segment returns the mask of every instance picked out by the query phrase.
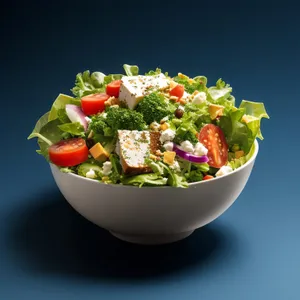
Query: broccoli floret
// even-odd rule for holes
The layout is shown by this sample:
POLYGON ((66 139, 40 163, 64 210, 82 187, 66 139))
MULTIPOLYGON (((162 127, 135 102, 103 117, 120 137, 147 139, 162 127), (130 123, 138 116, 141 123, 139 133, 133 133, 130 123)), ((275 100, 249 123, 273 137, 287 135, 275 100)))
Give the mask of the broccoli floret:
POLYGON ((202 181, 203 177, 203 176, 202 172, 198 169, 197 170, 193 170, 186 174, 186 177, 189 182, 197 182, 202 181))
POLYGON ((107 110, 106 121, 106 122, 110 127, 113 130, 114 134, 119 130, 123 129, 130 130, 138 130, 140 131, 145 129, 146 128, 146 124, 143 118, 142 114, 136 111, 124 108, 116 107, 112 107, 107 110))
POLYGON ((89 130, 94 130, 92 131, 96 134, 99 134, 105 136, 113 136, 113 132, 111 128, 107 123, 105 117, 102 115, 98 115, 100 116, 96 116, 92 117, 92 120, 89 126, 89 130))
POLYGON ((176 108, 176 107, 166 102, 161 94, 155 92, 148 95, 147 95, 141 100, 136 109, 136 111, 140 112, 143 116, 146 123, 149 125, 154 121, 159 122, 165 117, 173 114, 176 108))

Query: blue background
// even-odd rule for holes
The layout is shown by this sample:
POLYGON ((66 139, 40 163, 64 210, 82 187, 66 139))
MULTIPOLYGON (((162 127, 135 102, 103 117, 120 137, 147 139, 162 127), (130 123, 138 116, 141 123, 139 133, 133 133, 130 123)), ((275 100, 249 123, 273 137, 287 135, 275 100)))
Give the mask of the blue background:
POLYGON ((155 1, 138 3, 134 1, 75 1, 11 1, 1 8, 0 86, 1 90, 1 159, 0 244, 0 299, 170 299, 256 299, 299 299, 300 267, 299 212, 300 208, 299 171, 299 116, 300 104, 299 82, 300 24, 296 2, 284 1, 278 4, 274 1, 155 1), (87 69, 116 73, 121 72, 123 63, 138 64, 142 72, 159 67, 173 75, 179 71, 194 76, 202 74, 207 76, 211 85, 220 77, 233 86, 234 94, 238 100, 244 99, 264 102, 271 118, 262 122, 265 141, 260 142, 260 151, 253 172, 245 189, 235 204, 221 217, 182 242, 159 247, 144 247, 122 243, 82 218, 64 201, 53 180, 47 163, 35 153, 36 142, 26 140, 39 116, 48 110, 59 93, 69 93, 77 73, 87 69))

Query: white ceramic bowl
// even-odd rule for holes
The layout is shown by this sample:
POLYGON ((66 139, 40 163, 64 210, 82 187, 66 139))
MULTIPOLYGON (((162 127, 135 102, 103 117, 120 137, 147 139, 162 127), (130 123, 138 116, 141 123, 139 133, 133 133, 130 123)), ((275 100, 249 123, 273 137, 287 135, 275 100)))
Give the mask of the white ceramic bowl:
POLYGON ((245 187, 252 170, 259 148, 257 141, 255 141, 255 152, 251 158, 246 164, 227 175, 206 181, 190 184, 189 188, 157 187, 140 187, 105 184, 73 174, 63 173, 54 165, 50 165, 55 181, 62 194, 73 208, 88 220, 109 231, 116 237, 129 242, 144 244, 160 244, 174 242, 189 236, 195 230, 213 221, 227 210, 237 198, 245 187))

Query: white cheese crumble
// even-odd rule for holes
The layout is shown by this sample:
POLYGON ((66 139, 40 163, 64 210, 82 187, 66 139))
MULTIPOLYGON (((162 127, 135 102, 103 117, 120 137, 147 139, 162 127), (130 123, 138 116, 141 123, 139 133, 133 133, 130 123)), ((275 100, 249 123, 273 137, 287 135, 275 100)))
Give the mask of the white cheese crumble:
POLYGON ((190 153, 194 153, 194 147, 192 143, 189 141, 187 140, 185 141, 180 144, 180 148, 184 151, 190 153))
POLYGON ((108 175, 110 174, 112 169, 112 165, 111 162, 108 161, 104 163, 103 166, 103 175, 107 176, 108 175))
POLYGON ((173 142, 167 141, 169 142, 164 143, 163 146, 164 147, 166 151, 173 151, 173 142))
POLYGON ((181 172, 181 169, 179 164, 178 161, 174 160, 173 164, 169 166, 171 167, 170 168, 176 172, 179 172, 177 173, 181 172))
POLYGON ((227 174, 228 174, 234 170, 229 166, 222 166, 215 175, 217 177, 223 176, 227 174))
POLYGON ((199 142, 195 145, 194 150, 194 154, 198 156, 200 156, 207 155, 208 151, 208 149, 201 143, 199 142))
POLYGON ((96 178, 97 176, 94 170, 92 169, 91 169, 86 173, 86 177, 92 179, 96 178))
POLYGON ((175 131, 174 131, 170 129, 167 129, 162 132, 160 137, 160 141, 162 144, 166 142, 167 141, 172 141, 175 137, 175 133, 176 135, 175 131))

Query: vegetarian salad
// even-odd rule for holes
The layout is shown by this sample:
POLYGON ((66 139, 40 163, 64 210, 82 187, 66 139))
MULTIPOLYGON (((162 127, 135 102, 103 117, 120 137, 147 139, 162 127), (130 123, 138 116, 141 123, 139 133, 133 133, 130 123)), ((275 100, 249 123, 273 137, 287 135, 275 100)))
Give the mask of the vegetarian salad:
POLYGON ((206 76, 190 77, 180 73, 173 77, 157 69, 140 76, 138 66, 124 64, 125 74, 114 74, 106 75, 101 72, 85 72, 77 74, 74 86, 71 90, 73 96, 60 94, 54 102, 50 110, 39 119, 28 139, 36 138, 39 146, 38 152, 49 162, 55 165, 63 172, 72 173, 104 183, 140 186, 157 186, 188 187, 189 183, 198 182, 227 174, 246 163, 254 152, 254 140, 263 138, 260 128, 261 118, 269 118, 263 103, 242 100, 239 106, 235 106, 235 99, 230 85, 219 79, 214 86, 208 87, 206 76))

